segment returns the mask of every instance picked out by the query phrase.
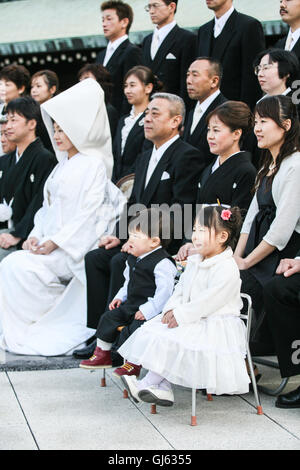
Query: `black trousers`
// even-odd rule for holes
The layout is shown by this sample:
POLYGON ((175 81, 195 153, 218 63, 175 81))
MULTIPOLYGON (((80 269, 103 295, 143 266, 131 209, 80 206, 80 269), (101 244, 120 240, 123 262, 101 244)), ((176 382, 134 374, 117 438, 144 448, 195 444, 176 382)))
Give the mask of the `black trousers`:
POLYGON ((287 278, 282 275, 275 276, 264 288, 264 306, 268 323, 273 339, 279 364, 281 376, 288 377, 300 374, 300 301, 299 297, 300 293, 300 272, 287 278))
POLYGON ((271 354, 274 350, 273 338, 272 337, 267 320, 264 306, 263 287, 253 274, 247 270, 240 270, 240 276, 242 281, 241 292, 250 296, 252 300, 252 306, 254 310, 254 315, 250 339, 250 348, 252 356, 258 355, 271 354))
POLYGON ((134 317, 138 307, 134 309, 126 309, 126 305, 118 307, 112 310, 109 310, 102 315, 99 321, 96 334, 97 338, 98 338, 106 342, 112 343, 116 342, 113 349, 116 349, 121 346, 137 328, 141 326, 145 322, 143 321, 135 320, 134 317), (125 328, 119 333, 117 328, 125 325, 125 328))
POLYGON ((108 305, 115 296, 124 283, 124 278, 123 274, 127 257, 127 253, 120 252, 121 246, 107 250, 104 248, 99 248, 88 253, 85 257, 85 267, 87 282, 87 326, 96 329, 101 315, 108 310, 108 305))

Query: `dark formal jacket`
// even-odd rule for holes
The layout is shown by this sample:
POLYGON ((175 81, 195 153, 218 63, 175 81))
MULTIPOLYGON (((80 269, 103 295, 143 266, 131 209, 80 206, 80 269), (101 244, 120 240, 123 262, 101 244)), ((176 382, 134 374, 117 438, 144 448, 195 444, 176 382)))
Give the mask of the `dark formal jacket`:
POLYGON ((119 115, 116 109, 109 103, 107 103, 106 106, 107 113, 110 127, 111 135, 112 139, 113 139, 116 133, 117 127, 118 125, 119 115))
POLYGON ((191 135, 190 131, 193 120, 194 108, 190 110, 187 116, 185 123, 183 136, 183 140, 187 142, 193 146, 199 149, 204 156, 206 165, 209 165, 215 155, 211 154, 207 140, 207 126, 206 119, 210 112, 217 108, 220 105, 228 100, 220 93, 210 105, 207 110, 203 114, 199 122, 191 135))
MULTIPOLYGON (((16 152, 13 152, 0 158, 0 202, 3 203, 3 198, 8 205, 13 199, 12 206, 13 213, 12 218, 14 229, 9 232, 16 237, 20 237, 22 240, 26 239, 33 227, 33 222, 34 216, 38 209, 42 206, 43 198, 43 189, 45 181, 57 162, 53 154, 46 149, 39 138, 38 138, 28 146, 16 164, 16 152)), ((7 222, 0 222, 0 229, 8 227, 7 222)))
MULTIPOLYGON (((127 39, 118 47, 110 59, 106 66, 107 69, 111 74, 114 87, 111 103, 116 109, 120 116, 129 113, 130 107, 124 95, 123 86, 124 77, 129 70, 135 66, 141 64, 141 49, 133 44, 127 39)), ((97 55, 96 63, 103 64, 106 52, 106 48, 97 55)))
POLYGON ((198 33, 198 45, 197 56, 211 56, 217 59, 222 63, 223 69, 223 78, 221 84, 221 92, 230 100, 238 100, 246 102, 253 109, 257 101, 261 95, 261 91, 253 69, 253 62, 257 54, 265 49, 265 42, 263 30, 261 23, 252 17, 239 13, 234 10, 218 38, 214 39, 214 19, 200 27, 198 33))
POLYGON ((142 63, 151 69, 156 76, 162 81, 165 87, 165 91, 171 93, 181 96, 190 108, 191 102, 189 99, 186 88, 186 74, 189 67, 195 58, 197 41, 196 35, 176 25, 168 34, 160 46, 154 59, 151 58, 151 46, 153 34, 151 34, 144 39, 142 46, 142 63))
POLYGON ((115 183, 123 177, 132 173, 134 173, 136 160, 139 154, 148 149, 153 149, 153 143, 145 139, 144 130, 144 120, 145 114, 144 112, 135 123, 128 135, 125 145, 123 155, 121 151, 122 143, 122 130, 124 126, 124 122, 127 116, 120 117, 115 137, 113 141, 113 148, 114 164, 112 180, 115 183))
MULTIPOLYGON (((296 55, 299 61, 300 61, 300 37, 297 42, 294 45, 291 51, 292 52, 296 55)), ((286 36, 279 40, 275 45, 276 48, 283 49, 284 51, 287 38, 287 34, 286 36)))
MULTIPOLYGON (((153 150, 149 150, 140 155, 136 163, 134 186, 128 204, 127 214, 133 215, 133 205, 138 204, 142 204, 146 207, 150 207, 155 204, 159 205, 165 204, 170 207, 174 204, 178 204, 183 208, 184 204, 195 206, 199 176, 204 167, 204 163, 198 150, 180 139, 174 141, 165 152, 156 167, 146 187, 145 182, 149 163, 153 150)), ((169 253, 177 253, 178 248, 181 244, 181 240, 174 240, 170 245, 168 249, 169 253)), ((127 239, 118 232, 117 226, 117 236, 122 239, 127 239)), ((127 226, 125 222, 122 226, 123 229, 127 226)))

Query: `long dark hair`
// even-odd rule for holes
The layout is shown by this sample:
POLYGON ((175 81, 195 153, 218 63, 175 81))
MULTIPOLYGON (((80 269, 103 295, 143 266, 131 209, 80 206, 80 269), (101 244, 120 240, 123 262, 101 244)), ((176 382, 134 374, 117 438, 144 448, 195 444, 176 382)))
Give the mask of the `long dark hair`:
MULTIPOLYGON (((270 176, 268 184, 271 185, 275 176, 278 172, 283 161, 285 159, 295 152, 300 150, 300 127, 297 108, 293 103, 291 98, 283 95, 278 95, 267 97, 257 103, 254 113, 256 113, 262 118, 271 118, 279 127, 285 131, 284 140, 282 144, 278 155, 276 159, 276 166, 271 176, 270 176), (290 120, 291 124, 290 129, 287 131, 284 125, 286 120, 290 120)), ((260 162, 260 169, 257 176, 255 184, 255 190, 259 187, 263 179, 269 172, 269 165, 273 162, 273 158, 269 149, 263 149, 262 156, 260 162)))

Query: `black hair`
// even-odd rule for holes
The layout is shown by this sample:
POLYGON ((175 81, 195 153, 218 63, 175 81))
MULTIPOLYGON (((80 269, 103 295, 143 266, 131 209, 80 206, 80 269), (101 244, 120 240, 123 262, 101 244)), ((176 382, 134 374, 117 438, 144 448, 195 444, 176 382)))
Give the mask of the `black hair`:
POLYGON ((255 59, 253 64, 254 68, 260 64, 262 58, 267 55, 269 56, 269 63, 278 63, 278 77, 282 79, 287 76, 286 84, 287 88, 291 86, 294 81, 298 79, 299 73, 300 64, 298 59, 294 52, 276 48, 270 48, 258 54, 255 59))
POLYGON ((37 125, 36 128, 36 135, 39 135, 40 129, 41 129, 42 121, 39 103, 29 96, 24 96, 26 97, 21 97, 13 100, 8 103, 6 107, 6 113, 15 113, 19 115, 24 117, 27 121, 31 120, 35 120, 37 125))
POLYGON ((239 237, 242 224, 242 219, 241 212, 239 207, 230 207, 230 208, 219 205, 209 205, 201 208, 196 217, 196 221, 202 226, 208 227, 210 233, 213 228, 217 234, 218 233, 223 230, 228 233, 228 238, 224 244, 224 248, 230 247, 234 250, 237 243, 239 237))
POLYGON ((141 211, 136 216, 132 218, 129 224, 129 231, 135 231, 140 232, 144 234, 150 238, 158 237, 161 243, 160 243, 163 248, 166 248, 170 243, 172 239, 173 233, 173 226, 172 217, 170 212, 166 210, 161 210, 153 208, 149 208, 141 211))

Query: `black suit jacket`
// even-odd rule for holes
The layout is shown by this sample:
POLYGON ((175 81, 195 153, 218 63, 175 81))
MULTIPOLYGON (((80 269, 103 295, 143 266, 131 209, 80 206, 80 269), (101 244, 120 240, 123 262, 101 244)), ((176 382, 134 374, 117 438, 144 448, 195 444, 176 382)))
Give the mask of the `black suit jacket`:
MULTIPOLYGON (((292 52, 296 55, 299 61, 300 61, 300 37, 293 47, 291 51, 292 52)), ((275 45, 276 48, 283 49, 283 50, 285 49, 285 45, 287 38, 287 34, 286 36, 279 40, 275 45)))
POLYGON ((169 33, 164 40, 158 50, 153 61, 151 57, 151 45, 153 34, 148 35, 144 40, 142 46, 142 63, 151 69, 156 76, 162 81, 165 87, 165 91, 171 93, 181 96, 190 108, 191 102, 189 99, 186 88, 186 73, 195 56, 196 52, 197 39, 196 35, 176 25, 169 33), (167 58, 172 55, 175 58, 167 58))
MULTIPOLYGON (((8 204, 13 199, 12 207, 13 213, 12 217, 14 229, 9 232, 16 237, 20 237, 22 240, 26 239, 33 227, 33 222, 34 216, 38 209, 42 206, 43 198, 43 189, 45 181, 57 162, 53 154, 46 149, 42 144, 41 140, 38 138, 27 147, 17 164, 15 151, 0 158, 0 202, 2 203, 4 198, 8 204)), ((0 222, 0 228, 7 228, 7 222, 0 222)))
MULTIPOLYGON (((128 203, 128 209, 127 213, 131 216, 133 215, 133 205, 140 204, 148 208, 155 204, 161 205, 166 204, 170 207, 174 204, 178 204, 183 208, 184 204, 195 206, 199 176, 204 167, 199 151, 179 138, 174 142, 170 146, 165 152, 158 163, 146 187, 145 186, 145 181, 152 150, 149 150, 140 155, 136 163, 134 184, 131 196, 128 203), (168 178, 163 178, 164 174, 168 178)), ((181 244, 181 239, 172 242, 169 249, 170 253, 176 253, 181 244)), ((126 223, 123 222, 122 227, 126 227, 126 223)), ((122 239, 127 238, 120 235, 122 239)))
POLYGON ((154 148, 152 142, 145 139, 144 130, 144 121, 145 113, 143 113, 134 125, 128 135, 125 145, 123 155, 121 151, 122 139, 122 129, 124 126, 124 122, 127 116, 120 117, 115 137, 113 141, 113 148, 114 164, 112 181, 116 182, 123 177, 129 174, 134 173, 136 160, 139 154, 145 150, 154 148))
MULTIPOLYGON (((230 100, 238 100, 246 102, 253 109, 257 101, 261 95, 261 91, 253 69, 253 62, 257 54, 265 49, 265 42, 263 30, 261 23, 252 17, 239 13, 235 10, 229 18, 219 38, 218 47, 213 55, 213 57, 221 61, 223 68, 223 78, 221 84, 221 92, 230 100)), ((212 45, 215 20, 213 20, 200 27, 198 33, 198 56, 212 56, 212 45)))
MULTIPOLYGON (((127 39, 118 47, 110 59, 106 66, 107 69, 111 74, 114 87, 111 103, 117 110, 120 116, 129 112, 130 108, 123 91, 123 85, 124 77, 129 70, 135 66, 141 64, 141 49, 133 44, 127 39)), ((103 64, 106 52, 106 48, 97 55, 96 63, 103 64)))
POLYGON ((199 149, 203 156, 206 165, 210 164, 212 160, 213 154, 211 154, 207 140, 207 128, 206 119, 210 112, 217 108, 220 105, 228 100, 220 93, 210 105, 202 116, 193 133, 190 135, 190 130, 192 125, 194 109, 190 110, 187 116, 184 128, 183 139, 185 141, 199 149))

